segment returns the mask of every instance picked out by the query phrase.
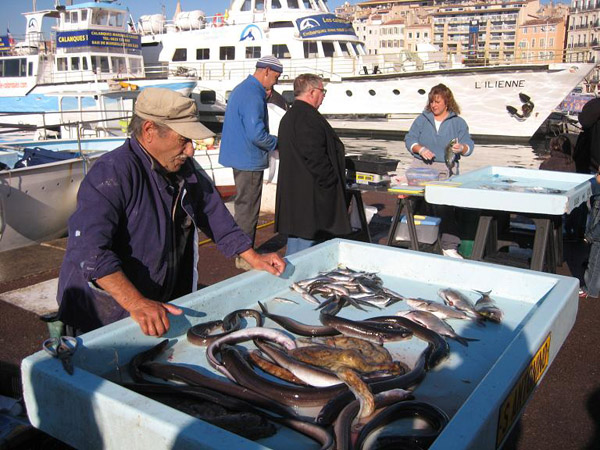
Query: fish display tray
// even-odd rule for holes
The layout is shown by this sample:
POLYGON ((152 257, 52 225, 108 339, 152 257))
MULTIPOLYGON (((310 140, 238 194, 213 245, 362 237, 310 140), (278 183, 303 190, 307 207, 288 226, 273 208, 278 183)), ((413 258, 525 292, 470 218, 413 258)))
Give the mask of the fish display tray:
MULTIPOLYGON (((405 296, 441 300, 436 296, 439 288, 454 287, 474 299, 478 297, 472 290, 489 291, 506 316, 501 324, 488 323, 483 328, 468 321, 449 321, 459 335, 479 339, 465 347, 449 339, 450 356, 429 372, 413 392, 417 400, 432 403, 447 413, 451 420, 433 444, 432 449, 462 448, 493 449, 506 437, 538 381, 544 376, 574 324, 578 303, 578 281, 573 278, 444 257, 383 246, 336 239, 292 255, 283 277, 275 277, 263 272, 250 271, 173 301, 185 311, 182 316, 171 316, 170 347, 159 359, 170 363, 184 364, 221 378, 207 363, 204 349, 187 343, 186 333, 191 325, 223 317, 234 309, 258 308, 257 301, 264 302, 272 313, 286 315, 305 323, 318 323, 318 311, 289 288, 292 282, 309 278, 342 265, 358 270, 377 272, 387 287, 405 296), (279 303, 272 299, 277 296, 296 300, 299 304, 279 303)), ((34 426, 77 448, 96 449, 172 449, 193 448, 216 449, 317 449, 319 444, 283 426, 271 437, 252 442, 119 386, 117 382, 128 381, 127 365, 135 355, 156 345, 161 339, 145 336, 131 319, 125 319, 79 337, 80 345, 73 359, 74 373, 68 376, 59 361, 40 351, 22 360, 22 375, 25 400, 29 418, 34 426)), ((394 357, 412 366, 427 344, 414 338, 385 345, 394 357)), ((345 307, 339 314, 350 319, 393 313, 409 306, 401 301, 383 311, 363 311, 345 307)), ((280 328, 267 319, 265 326, 280 328)))
POLYGON ((453 177, 447 182, 439 182, 425 187, 425 200, 429 203, 481 209, 537 214, 560 215, 568 213, 591 196, 591 175, 562 172, 490 166, 453 177))

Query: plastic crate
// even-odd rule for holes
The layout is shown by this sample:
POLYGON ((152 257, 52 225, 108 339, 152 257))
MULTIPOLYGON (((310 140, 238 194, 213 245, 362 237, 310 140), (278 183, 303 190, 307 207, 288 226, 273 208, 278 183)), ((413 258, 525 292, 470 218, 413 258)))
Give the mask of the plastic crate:
POLYGON ((348 171, 353 173, 358 172, 363 172, 381 175, 386 175, 390 172, 396 170, 398 164, 398 160, 388 159, 370 155, 354 155, 346 158, 346 168, 348 171))
MULTIPOLYGON (((441 218, 429 216, 415 215, 414 218, 417 234, 417 239, 419 243, 431 244, 435 243, 438 238, 439 232, 439 226, 441 222, 441 218)), ((396 241, 406 241, 410 240, 406 215, 402 215, 401 219, 396 231, 395 238, 396 241)))

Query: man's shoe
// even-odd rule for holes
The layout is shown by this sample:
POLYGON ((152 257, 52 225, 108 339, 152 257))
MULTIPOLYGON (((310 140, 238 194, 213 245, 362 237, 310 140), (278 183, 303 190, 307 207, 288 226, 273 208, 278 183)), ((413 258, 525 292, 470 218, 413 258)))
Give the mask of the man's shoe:
POLYGON ((251 265, 245 260, 239 256, 235 258, 235 267, 242 270, 248 271, 253 269, 251 265))
POLYGON ((464 259, 458 252, 456 249, 443 249, 442 251, 443 255, 449 257, 459 259, 464 259))

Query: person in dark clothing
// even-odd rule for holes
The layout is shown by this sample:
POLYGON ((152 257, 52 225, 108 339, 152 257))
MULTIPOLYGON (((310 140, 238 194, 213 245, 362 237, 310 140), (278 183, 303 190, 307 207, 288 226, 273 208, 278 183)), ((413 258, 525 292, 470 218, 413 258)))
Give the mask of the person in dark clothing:
POLYGON ((283 117, 280 124, 278 137, 280 160, 276 197, 275 230, 288 236, 286 256, 335 237, 346 235, 352 233, 346 200, 345 179, 345 150, 343 144, 327 121, 318 111, 327 91, 323 87, 323 81, 319 76, 311 74, 302 74, 294 80, 294 91, 295 101, 283 117))
POLYGON ((571 142, 567 135, 560 135, 552 138, 549 144, 550 154, 549 158, 543 161, 538 169, 543 170, 569 172, 575 172, 576 170, 575 162, 573 158, 573 151, 571 142))
POLYGON ((104 155, 96 161, 80 186, 76 210, 68 222, 69 235, 67 249, 60 273, 57 300, 59 304, 59 319, 79 334, 130 316, 146 335, 160 336, 169 330, 168 314, 181 314, 181 310, 167 302, 196 290, 198 239, 196 228, 200 228, 211 236, 222 253, 229 257, 239 255, 254 268, 280 275, 285 268, 285 262, 275 253, 260 255, 253 250, 251 240, 236 224, 207 175, 193 163, 193 140, 200 140, 214 135, 198 121, 195 101, 169 89, 147 88, 138 97, 130 127, 132 136, 120 147, 104 155))

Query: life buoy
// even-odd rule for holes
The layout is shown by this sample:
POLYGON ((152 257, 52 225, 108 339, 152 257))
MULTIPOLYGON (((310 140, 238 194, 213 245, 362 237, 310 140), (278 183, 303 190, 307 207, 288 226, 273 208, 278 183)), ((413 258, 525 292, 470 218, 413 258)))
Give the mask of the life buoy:
POLYGON ((213 18, 213 26, 215 27, 219 27, 223 26, 223 14, 219 13, 217 13, 213 18))

